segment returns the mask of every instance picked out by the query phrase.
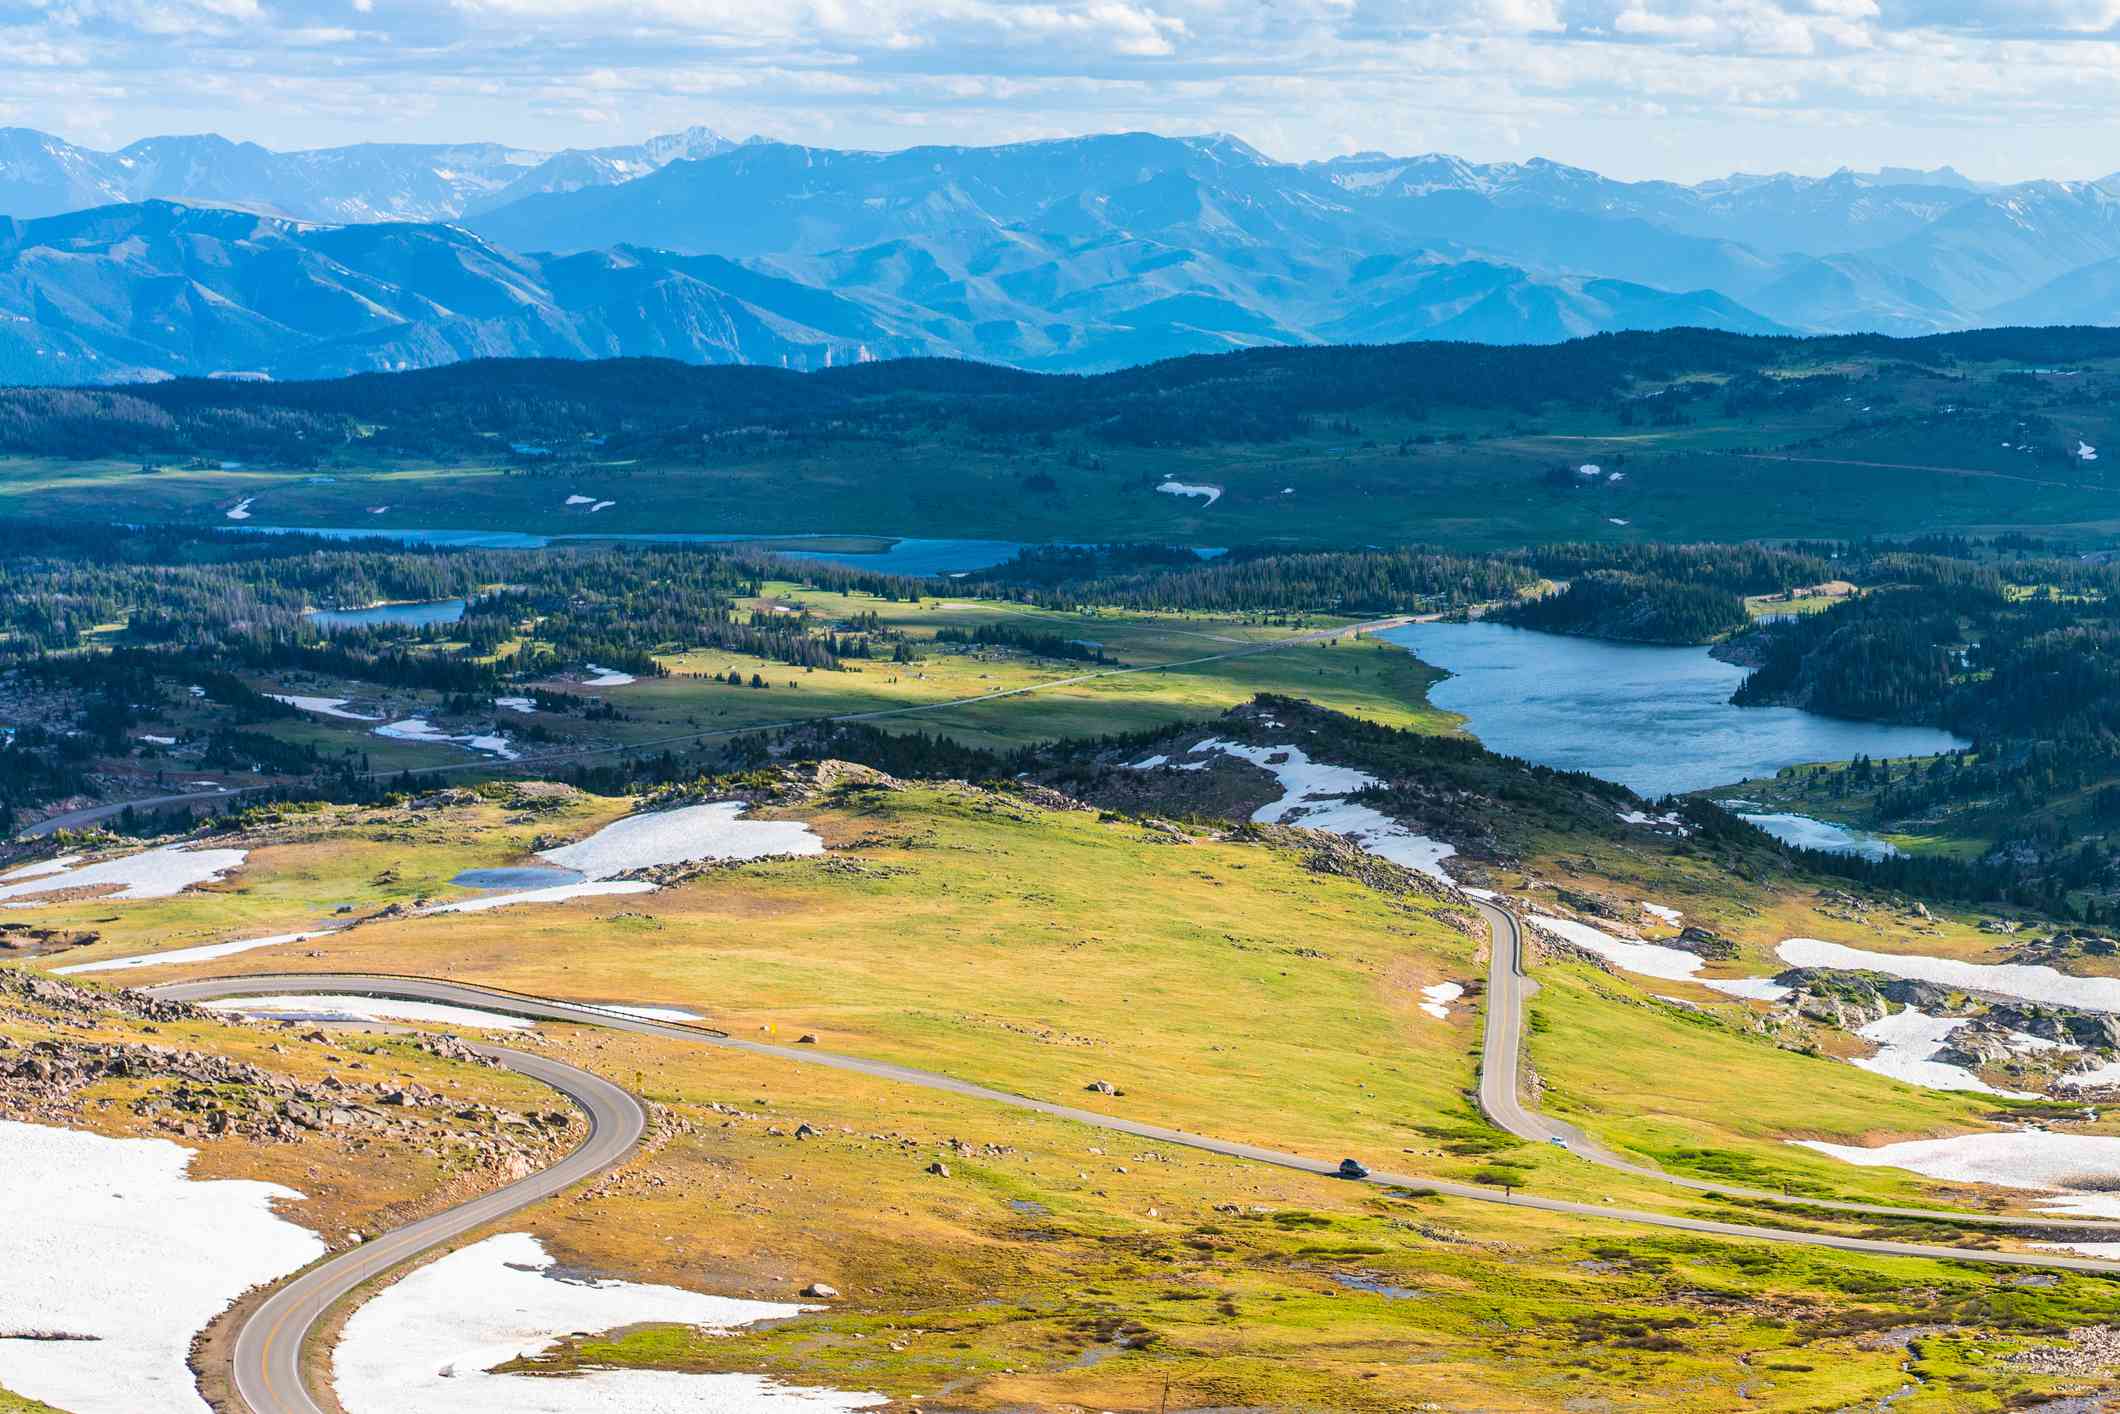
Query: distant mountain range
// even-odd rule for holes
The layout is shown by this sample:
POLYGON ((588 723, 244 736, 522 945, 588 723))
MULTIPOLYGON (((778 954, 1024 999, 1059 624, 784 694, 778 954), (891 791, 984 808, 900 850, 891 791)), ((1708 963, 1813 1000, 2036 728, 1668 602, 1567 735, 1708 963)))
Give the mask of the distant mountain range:
POLYGON ((98 206, 159 198, 203 205, 225 205, 315 222, 449 221, 533 195, 627 181, 675 160, 708 157, 736 145, 701 126, 631 146, 543 151, 486 143, 443 145, 379 143, 284 153, 211 135, 147 138, 112 153, 86 149, 33 129, 0 128, 0 214, 27 220, 98 206))
POLYGON ((1085 371, 1253 345, 1453 339, 1516 344, 1682 324, 1738 332, 1933 332, 2005 323, 2120 324, 2120 180, 1982 185, 1949 170, 1732 177, 1700 184, 1618 181, 1548 161, 1496 164, 1369 153, 1315 163, 1277 163, 1236 138, 1122 134, 991 147, 856 153, 690 131, 631 147, 539 153, 496 145, 368 145, 286 154, 212 137, 151 139, 105 154, 20 128, 1 134, 0 379, 47 383, 235 372, 289 378, 433 364, 476 355, 661 356, 808 367, 905 353, 956 354, 1036 369, 1085 371))

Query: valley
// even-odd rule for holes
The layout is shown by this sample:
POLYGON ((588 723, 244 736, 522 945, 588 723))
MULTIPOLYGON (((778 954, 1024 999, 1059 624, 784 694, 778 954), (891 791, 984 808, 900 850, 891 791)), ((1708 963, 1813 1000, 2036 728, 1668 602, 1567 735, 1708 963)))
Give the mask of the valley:
MULTIPOLYGON (((170 1408, 838 1409, 1481 1408, 2026 1409, 2100 1395, 2115 1306, 2120 840, 2110 829, 2109 526, 2102 518, 2107 336, 2082 330, 1893 343, 1635 335, 1546 349, 1272 351, 1073 381, 919 361, 804 375, 659 364, 476 363, 367 381, 0 392, 13 456, 0 471, 0 796, 15 832, 0 861, 0 1152, 56 1187, 157 1164, 157 1204, 234 1204, 258 1256, 162 1312, 44 1302, 62 1243, 25 1242, 0 1325, 101 1339, 0 1340, 0 1387, 70 1414, 131 1414, 102 1357, 122 1345, 170 1408)), ((153 1217, 128 1178, 81 1218, 138 1246, 153 1217)))

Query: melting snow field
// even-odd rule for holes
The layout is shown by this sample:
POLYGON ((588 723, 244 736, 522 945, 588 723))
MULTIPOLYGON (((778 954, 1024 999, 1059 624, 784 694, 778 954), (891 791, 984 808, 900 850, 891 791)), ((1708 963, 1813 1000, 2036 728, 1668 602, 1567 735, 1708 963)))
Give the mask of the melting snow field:
POLYGON ((2120 1171, 2120 1138, 2052 1133, 2041 1129, 1959 1135, 1947 1139, 1907 1141, 1869 1148, 1807 1140, 1794 1143, 1863 1167, 1898 1167, 1936 1180, 1986 1183, 2010 1188, 2051 1192, 2054 1196, 2040 1203, 2041 1210, 2063 1214, 2120 1218, 2120 1193, 2108 1191, 2114 1174, 2120 1171))
POLYGON ((1981 964, 1910 954, 1886 954, 1813 939, 1793 938, 1778 945, 1777 956, 1789 965, 1875 971, 1896 977, 2000 994, 2038 1003, 2120 1013, 2120 978, 2073 977, 2043 965, 1981 964))
POLYGON ((209 1010, 245 1016, 326 1021, 399 1021, 494 1029, 527 1030, 535 1024, 526 1019, 477 1009, 417 1001, 316 994, 276 994, 204 1002, 209 1010))
POLYGON ((275 935, 251 939, 238 940, 60 967, 54 970, 62 976, 124 970, 153 966, 185 964, 222 958, 261 948, 305 941, 327 936, 331 929, 275 935))
POLYGON ((1440 868, 1441 862, 1455 853, 1453 846, 1415 834, 1378 810, 1348 801, 1345 797, 1380 782, 1358 770, 1311 761, 1301 749, 1293 746, 1254 747, 1210 737, 1192 748, 1193 753, 1218 752, 1243 759, 1273 774, 1285 792, 1281 798, 1254 811, 1253 821, 1296 825, 1340 834, 1367 852, 1399 864, 1455 888, 1455 882, 1440 868))
POLYGON ((1156 487, 1158 492, 1178 496, 1203 498, 1202 510, 1210 507, 1222 496, 1224 487, 1205 484, 1190 484, 1167 479, 1156 487))
POLYGON ((308 712, 346 720, 376 722, 384 720, 380 715, 366 715, 347 710, 346 705, 348 699, 276 694, 267 694, 275 700, 308 712))
POLYGON ((614 670, 606 669, 592 663, 586 665, 586 671, 591 675, 584 680, 585 686, 608 687, 631 685, 637 680, 634 676, 614 670))
POLYGON ((227 519, 242 521, 251 518, 251 507, 256 497, 245 497, 224 513, 227 519))
POLYGON ((1858 1068, 1927 1088, 2030 1098, 2025 1092, 1996 1090, 1965 1068, 1932 1059, 1946 1046, 1949 1036, 1965 1023, 1963 1019, 1929 1016, 1910 1007, 1860 1028, 1856 1034, 1880 1047, 1876 1055, 1850 1060, 1858 1068))
POLYGON ((498 708, 526 714, 535 713, 536 707, 533 698, 520 696, 509 696, 494 698, 494 705, 498 708))
POLYGON ((488 896, 432 906, 424 913, 470 913, 529 903, 553 903, 578 898, 653 892, 656 885, 640 880, 622 880, 600 881, 589 880, 570 884, 556 885, 488 896))
POLYGON ((81 1132, 0 1121, 0 1167, 14 1193, 35 1197, 34 1221, 0 1223, 0 1331, 47 1330, 96 1337, 85 1341, 0 1340, 0 1386, 78 1414, 208 1414, 187 1362, 191 1338, 245 1289, 303 1267, 326 1250, 313 1234, 273 1214, 271 1201, 303 1196, 277 1185, 246 1181, 192 1181, 185 1175, 195 1152, 161 1139, 114 1139, 81 1132))
POLYGON ((538 852, 552 864, 577 870, 592 880, 606 879, 633 869, 706 860, 747 860, 779 855, 813 855, 823 853, 823 842, 801 821, 761 821, 740 819, 746 807, 743 802, 727 801, 633 815, 613 822, 580 842, 538 852))
POLYGON ((2086 1089, 2120 1085, 2120 1061, 2106 1063, 2089 1070, 2064 1075, 2056 1080, 2054 1088, 2062 1090, 2086 1089))
POLYGON ((170 846, 83 866, 55 867, 59 860, 29 867, 41 871, 18 882, 0 883, 0 900, 32 894, 111 885, 123 885, 110 899, 133 900, 171 897, 194 885, 215 881, 242 864, 248 852, 238 849, 192 849, 170 846))
POLYGON ((83 856, 76 854, 68 854, 48 860, 28 864, 0 874, 0 883, 44 875, 68 868, 80 861, 83 856))
POLYGON ((471 749, 511 760, 518 758, 518 753, 514 751, 505 737, 497 735, 451 735, 443 733, 424 718, 408 718, 376 728, 372 734, 393 739, 435 744, 455 743, 471 749))
POLYGON ((699 1013, 672 1007, 605 1004, 592 1004, 602 1010, 643 1019, 679 1022, 699 1021, 704 1019, 699 1013))
POLYGON ((677 1323, 722 1333, 764 1320, 794 1316, 809 1308, 704 1295, 672 1287, 561 1276, 538 1240, 527 1233, 498 1235, 443 1257, 389 1287, 350 1316, 334 1358, 336 1392, 349 1414, 606 1414, 774 1414, 778 1411, 851 1411, 888 1403, 883 1395, 788 1386, 760 1376, 592 1368, 570 1378, 489 1374, 492 1366, 546 1349, 571 1332, 598 1332, 636 1324, 677 1323))
POLYGON ((1448 1020, 1450 1012, 1450 1004, 1462 996, 1465 991, 1461 984, 1446 982, 1431 985, 1420 989, 1424 999, 1419 1005, 1423 1012, 1438 1020, 1448 1020))
POLYGON ((1704 979, 1695 976, 1703 964, 1700 957, 1681 949, 1617 938, 1592 926, 1572 920, 1534 914, 1529 917, 1534 925, 1569 943, 1585 948, 1630 973, 1667 980, 1689 981, 1738 998, 1772 1002, 1788 994, 1788 989, 1766 978, 1704 979))
POLYGON ((1683 915, 1679 910, 1666 906, 1643 901, 1640 906, 1645 913, 1662 922, 1675 927, 1682 925, 1683 915))

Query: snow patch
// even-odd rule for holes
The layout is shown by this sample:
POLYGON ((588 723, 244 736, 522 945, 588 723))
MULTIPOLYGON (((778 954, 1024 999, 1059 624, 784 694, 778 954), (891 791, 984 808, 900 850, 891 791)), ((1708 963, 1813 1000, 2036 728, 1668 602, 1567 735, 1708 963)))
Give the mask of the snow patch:
POLYGON ((657 887, 648 881, 632 880, 593 881, 593 880, 493 895, 432 906, 422 911, 435 914, 478 912, 520 904, 562 902, 577 898, 651 892, 657 887))
POLYGON ((347 709, 348 699, 276 694, 267 694, 275 700, 301 710, 340 719, 367 722, 378 722, 384 720, 381 715, 365 715, 347 709))
POLYGON ((595 498, 578 494, 569 494, 564 503, 568 507, 592 504, 595 498))
POLYGON ((2043 965, 1971 963, 1915 954, 1887 954, 1814 939, 1792 937, 1776 947, 1779 959, 1792 966, 1877 971, 1896 977, 1997 994, 2044 1004, 2120 1013, 2120 978, 2070 976, 2043 965))
POLYGON ((579 871, 590 880, 608 880, 629 870, 705 860, 748 860, 780 855, 815 855, 823 852, 823 841, 800 821, 743 820, 744 802, 725 801, 633 815, 612 822, 582 841, 538 852, 549 863, 579 871))
POLYGON ((1792 1142, 1861 1167, 1899 1167, 1936 1180, 1981 1183, 2051 1194, 2038 1205, 2044 1212, 2120 1219, 2120 1194, 2106 1190, 2114 1173, 2120 1170, 2120 1138, 2026 1129, 1961 1135, 1943 1139, 1906 1141, 1870 1148, 1808 1140, 1792 1142))
POLYGON ((251 512, 250 508, 254 502, 255 497, 246 497, 225 512, 226 518, 239 521, 251 519, 251 512))
POLYGON ((616 670, 606 669, 591 663, 586 665, 586 671, 591 675, 584 680, 584 685, 598 687, 613 687, 633 684, 637 679, 633 676, 616 670))
POLYGON ((0 882, 29 878, 47 874, 68 868, 80 861, 84 856, 77 854, 67 854, 47 860, 24 865, 0 875, 0 882))
POLYGON ((0 1120, 0 1168, 16 1193, 36 1196, 35 1220, 0 1223, 0 1330, 54 1330, 94 1337, 86 1341, 0 1340, 0 1387, 81 1414, 208 1414, 187 1362, 193 1335, 245 1290, 295 1271, 324 1253, 322 1241, 271 1211, 274 1200, 300 1200, 303 1195, 275 1184, 236 1180, 192 1181, 186 1174, 196 1152, 162 1139, 120 1139, 0 1120))
POLYGON ((424 718, 408 718, 376 728, 372 734, 388 738, 431 744, 460 744, 473 750, 510 760, 519 758, 505 736, 476 734, 452 735, 443 733, 424 718))
POLYGON ((1157 492, 1178 496, 1203 498, 1202 509, 1210 508, 1223 494, 1224 488, 1208 484, 1192 484, 1166 479, 1156 487, 1157 492))
POLYGON ((527 1019, 459 1006, 416 1001, 332 995, 288 993, 226 999, 204 1002, 206 1009, 243 1016, 276 1017, 322 1021, 382 1021, 429 1022, 444 1025, 512 1030, 529 1030, 534 1024, 527 1019))
POLYGON ((519 696, 509 696, 494 698, 494 704, 497 708, 530 715, 537 710, 533 698, 519 696))
POLYGON ((54 969, 60 976, 126 970, 152 966, 179 965, 222 958, 262 948, 311 940, 329 935, 330 929, 239 940, 78 964, 54 969))
POLYGON ((1852 1064, 1867 1071, 1931 1089, 1972 1092, 2028 1098, 2023 1092, 1997 1090, 1983 1082, 1971 1070, 1932 1059, 1946 1046, 1949 1036, 1965 1023, 1963 1019, 1931 1016, 1910 1007, 1860 1028, 1856 1034, 1880 1047, 1874 1056, 1851 1059, 1852 1064))
POLYGON ((1411 832, 1394 819, 1370 807, 1351 802, 1345 797, 1380 784, 1376 778, 1358 770, 1313 761, 1299 748, 1291 745, 1256 747, 1210 737, 1192 748, 1193 754, 1216 752, 1248 761, 1275 775, 1285 794, 1252 813, 1253 821, 1297 825, 1342 835, 1367 852, 1399 864, 1454 888, 1456 883, 1440 868, 1442 861, 1456 853, 1452 846, 1411 832))
POLYGON ((1640 905, 1643 912, 1671 926, 1682 926, 1683 914, 1678 910, 1667 906, 1644 901, 1640 905))
POLYGON ((0 899, 64 890, 113 885, 123 886, 109 899, 134 900, 171 897, 194 885, 216 881, 242 864, 248 852, 240 849, 191 849, 169 846, 88 865, 46 870, 23 881, 0 886, 0 899))
POLYGON ((1421 1011, 1438 1020, 1448 1020, 1450 1012, 1450 1004, 1464 994, 1464 988, 1459 983, 1445 982, 1425 987, 1420 990, 1424 999, 1419 1005, 1421 1011))
POLYGON ((1704 979, 1695 975, 1703 965, 1701 958, 1682 949, 1621 939, 1582 922, 1532 913, 1528 921, 1557 938, 1583 948, 1634 974, 1668 980, 1689 981, 1740 999, 1775 1001, 1790 991, 1768 978, 1704 979))
POLYGON ((672 1287, 560 1275, 540 1242, 529 1234, 510 1232, 461 1249, 406 1276, 352 1313, 334 1356, 335 1389, 348 1414, 393 1414, 412 1409, 442 1414, 673 1414, 772 1414, 776 1411, 849 1411, 887 1404, 885 1395, 789 1386, 761 1376, 592 1368, 566 1378, 491 1374, 492 1366, 546 1349, 570 1333, 644 1324, 687 1324, 720 1334, 763 1320, 789 1318, 813 1308, 705 1295, 672 1287))

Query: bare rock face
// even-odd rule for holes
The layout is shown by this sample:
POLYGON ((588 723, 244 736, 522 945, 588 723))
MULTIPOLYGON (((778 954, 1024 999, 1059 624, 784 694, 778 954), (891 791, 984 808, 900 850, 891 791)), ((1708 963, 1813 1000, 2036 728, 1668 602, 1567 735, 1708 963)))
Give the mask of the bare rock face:
POLYGON ((1603 896, 1565 887, 1556 886, 1555 892, 1557 899, 1567 907, 1577 913, 1614 921, 1621 921, 1630 918, 1631 914, 1603 896))
POLYGON ((1951 1033, 1948 1044, 1932 1058, 1943 1063, 1974 1069, 2011 1060, 2015 1054, 2010 1029, 1989 1020, 1974 1020, 1959 1026, 1951 1033))
POLYGON ((1676 938, 1660 940, 1662 945, 1684 950, 1709 961, 1729 960, 1738 956, 1740 949, 1735 942, 1706 928, 1695 925, 1687 925, 1676 938))

